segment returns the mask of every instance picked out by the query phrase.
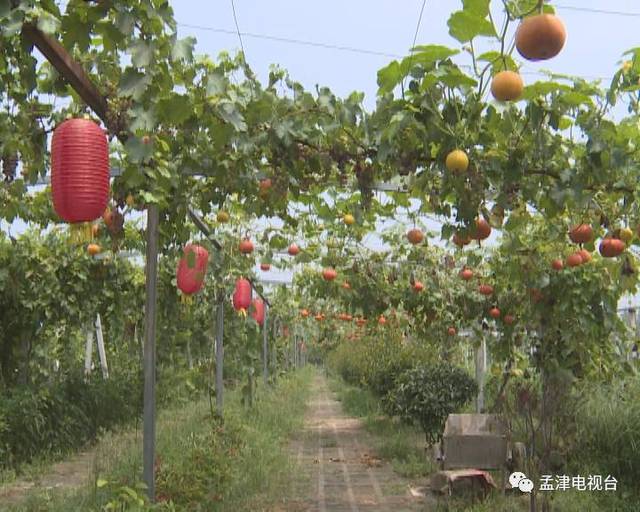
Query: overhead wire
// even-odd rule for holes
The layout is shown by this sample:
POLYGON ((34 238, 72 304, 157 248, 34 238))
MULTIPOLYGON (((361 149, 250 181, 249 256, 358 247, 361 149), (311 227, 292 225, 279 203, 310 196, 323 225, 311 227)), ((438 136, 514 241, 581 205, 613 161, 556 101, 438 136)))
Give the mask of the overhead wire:
POLYGON ((558 4, 557 2, 553 4, 558 8, 572 11, 599 14, 615 15, 629 17, 640 17, 640 12, 634 12, 613 10, 597 8, 586 7, 558 4))
MULTIPOLYGON (((408 68, 410 69, 412 64, 413 54, 414 56, 415 47, 421 24, 424 12, 426 6, 427 0, 423 0, 419 15, 418 20, 415 31, 412 44, 410 49, 409 64, 408 68)), ((404 78, 403 80, 403 89, 404 87, 404 78)))
POLYGON ((231 4, 234 22, 235 24, 236 30, 240 44, 241 48, 245 61, 246 63, 246 55, 242 38, 241 32, 239 28, 238 20, 236 11, 235 6, 235 1, 231 0, 231 4))

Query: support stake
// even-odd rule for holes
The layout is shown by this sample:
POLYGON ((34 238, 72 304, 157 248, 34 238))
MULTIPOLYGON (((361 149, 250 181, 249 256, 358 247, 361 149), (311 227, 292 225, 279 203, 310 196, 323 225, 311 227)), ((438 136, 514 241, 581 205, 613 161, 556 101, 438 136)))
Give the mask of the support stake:
POLYGON ((217 305, 216 338, 215 352, 216 358, 216 401, 217 411, 220 416, 223 416, 224 393, 223 368, 224 354, 223 340, 224 328, 224 303, 222 299, 220 299, 217 305))
POLYGON ((158 242, 158 235, 159 213, 157 205, 150 204, 147 211, 146 281, 145 328, 144 351, 144 393, 143 428, 143 479, 147 487, 147 494, 152 503, 155 499, 155 477, 154 473, 155 451, 155 381, 156 359, 156 316, 157 294, 158 242))
POLYGON ((98 351, 101 367, 103 378, 105 380, 109 378, 109 373, 105 349, 103 332, 100 314, 98 313, 96 317, 96 323, 95 323, 98 351))
POLYGON ((268 322, 267 324, 269 307, 266 303, 264 308, 263 331, 263 382, 265 389, 268 383, 268 322))

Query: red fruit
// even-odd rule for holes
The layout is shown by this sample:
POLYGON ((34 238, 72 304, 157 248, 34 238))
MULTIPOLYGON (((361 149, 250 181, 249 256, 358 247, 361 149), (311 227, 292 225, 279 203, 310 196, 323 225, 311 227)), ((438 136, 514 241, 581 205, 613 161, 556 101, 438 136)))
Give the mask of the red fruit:
POLYGON ((496 307, 490 309, 489 314, 492 318, 497 319, 499 319, 501 315, 501 314, 500 310, 496 307))
POLYGON ((447 331, 447 334, 450 336, 454 336, 458 333, 457 332, 455 328, 456 327, 449 327, 447 331))
POLYGON ((422 282, 420 281, 415 281, 414 285, 413 286, 414 291, 419 292, 423 291, 424 290, 424 286, 422 282))
POLYGON ((269 263, 261 263, 260 265, 260 269, 263 271, 269 271, 271 266, 270 265, 269 263))
POLYGON ((295 243, 293 243, 289 246, 288 250, 288 254, 292 256, 297 256, 295 255, 299 254, 300 250, 297 244, 295 243))
POLYGON ((262 192, 266 192, 267 191, 271 188, 272 184, 272 180, 268 178, 260 180, 259 187, 262 192))
POLYGON ((463 280, 468 281, 472 279, 473 277, 473 272, 471 269, 465 268, 460 272, 460 276, 463 280))
POLYGON ((323 315, 321 314, 317 314, 315 317, 316 321, 322 321, 323 319, 323 315))
POLYGON ((581 224, 574 227, 570 230, 569 235, 570 239, 575 243, 588 243, 592 240, 593 236, 593 229, 590 225, 586 224, 581 224))
POLYGON ((468 236, 462 236, 462 235, 458 233, 454 233, 453 237, 452 238, 453 243, 460 248, 464 247, 463 246, 467 245, 471 242, 471 238, 468 236))
POLYGON ((576 252, 582 257, 583 263, 587 263, 591 261, 592 259, 591 253, 585 249, 580 249, 580 250, 576 252))
POLYGON ((493 294, 493 287, 490 285, 485 284, 481 284, 478 288, 479 293, 486 296, 489 296, 493 294))
POLYGON ((378 320, 378 324, 380 325, 384 325, 386 324, 386 320, 384 316, 382 315, 381 314, 378 320))
POLYGON ((310 313, 309 312, 307 309, 302 309, 301 312, 301 316, 304 318, 308 317, 310 313))
POLYGON ((342 285, 342 288, 347 290, 351 289, 351 287, 349 283, 345 281, 342 285))
POLYGON ((242 240, 239 244, 239 249, 241 253, 245 254, 249 254, 253 252, 254 248, 254 246, 250 239, 247 238, 242 240))
POLYGON ((337 277, 337 273, 334 269, 330 268, 327 268, 323 270, 322 274, 323 278, 327 281, 332 281, 337 277))
POLYGON ((614 257, 618 256, 624 252, 626 245, 622 240, 613 238, 606 238, 601 241, 599 249, 600 254, 604 257, 614 257))
POLYGON ((564 268, 564 264, 562 260, 560 259, 554 259, 551 264, 551 265, 554 270, 559 271, 563 269, 564 268))
POLYGON ((261 299, 257 298, 252 301, 252 307, 251 316, 261 327, 264 323, 264 317, 265 307, 264 303, 261 299))
POLYGON ((471 238, 475 240, 483 240, 489 237, 491 233, 491 227, 487 221, 483 218, 479 218, 475 220, 475 228, 472 233, 471 238))
POLYGON ((575 252, 577 253, 573 253, 567 257, 566 262, 567 266, 571 267, 575 267, 580 266, 583 262, 582 256, 579 253, 575 252))
POLYGON ((508 314, 504 316, 504 323, 508 325, 512 325, 515 321, 515 317, 511 315, 508 314))
POLYGON ((410 230, 409 230, 407 234, 407 238, 411 244, 416 245, 420 243, 424 240, 424 235, 422 231, 419 229, 415 228, 410 230))

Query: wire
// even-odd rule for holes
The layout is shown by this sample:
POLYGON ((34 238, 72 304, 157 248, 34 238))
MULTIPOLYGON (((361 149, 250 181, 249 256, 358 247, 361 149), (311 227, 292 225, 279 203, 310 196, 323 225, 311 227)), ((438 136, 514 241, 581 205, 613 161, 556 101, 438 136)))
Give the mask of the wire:
MULTIPOLYGON (((410 54, 408 64, 408 69, 411 69, 414 51, 422 20, 424 11, 426 6, 427 0, 423 0, 416 28, 413 39, 412 45, 410 50, 410 54)), ((403 79, 403 90, 404 88, 404 82, 407 78, 403 79)))
POLYGON ((426 5, 427 0, 423 0, 422 6, 420 12, 419 17, 414 36, 412 46, 412 51, 415 46, 417 39, 423 16, 423 15, 426 5))
POLYGON ((559 9, 571 10, 572 11, 592 13, 599 14, 604 14, 635 17, 640 17, 640 12, 633 12, 601 9, 586 7, 572 6, 568 5, 556 4, 559 9))
POLYGON ((242 52, 246 63, 246 56, 244 47, 241 33, 240 31, 237 17, 234 0, 231 0, 231 4, 232 8, 234 22, 236 27, 236 31, 239 39, 242 52))
MULTIPOLYGON (((290 44, 295 44, 322 48, 326 49, 344 51, 362 54, 395 58, 402 58, 402 55, 372 50, 354 47, 304 40, 283 37, 260 33, 241 32, 242 36, 275 41, 290 44)), ((181 27, 226 34, 237 35, 234 31, 227 29, 189 24, 177 23, 181 27)))

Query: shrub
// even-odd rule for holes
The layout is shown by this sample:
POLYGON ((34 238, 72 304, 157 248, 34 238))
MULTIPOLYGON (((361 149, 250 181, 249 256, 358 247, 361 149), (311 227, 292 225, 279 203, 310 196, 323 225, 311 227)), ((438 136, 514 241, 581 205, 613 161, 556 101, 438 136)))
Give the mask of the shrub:
POLYGON ((434 365, 422 365, 404 372, 396 379, 396 388, 385 397, 384 404, 389 414, 400 416, 404 420, 422 428, 428 444, 433 444, 441 439, 445 421, 448 415, 457 411, 473 398, 477 392, 477 384, 464 370, 446 363, 441 363, 434 365))
POLYGON ((86 383, 81 375, 70 376, 67 380, 37 389, 30 387, 13 388, 10 392, 0 397, 0 454, 0 467, 15 467, 31 460, 36 456, 57 455, 80 447, 96 438, 102 429, 108 429, 123 423, 138 414, 142 405, 142 389, 140 375, 133 374, 125 376, 114 376, 106 381, 99 377, 92 378, 86 383))
POLYGON ((427 348, 416 344, 404 344, 398 338, 376 336, 364 337, 356 343, 347 343, 339 345, 330 355, 328 360, 329 366, 349 384, 363 386, 368 388, 379 397, 385 397, 395 386, 395 380, 401 373, 418 365, 429 361, 432 357, 427 348))

